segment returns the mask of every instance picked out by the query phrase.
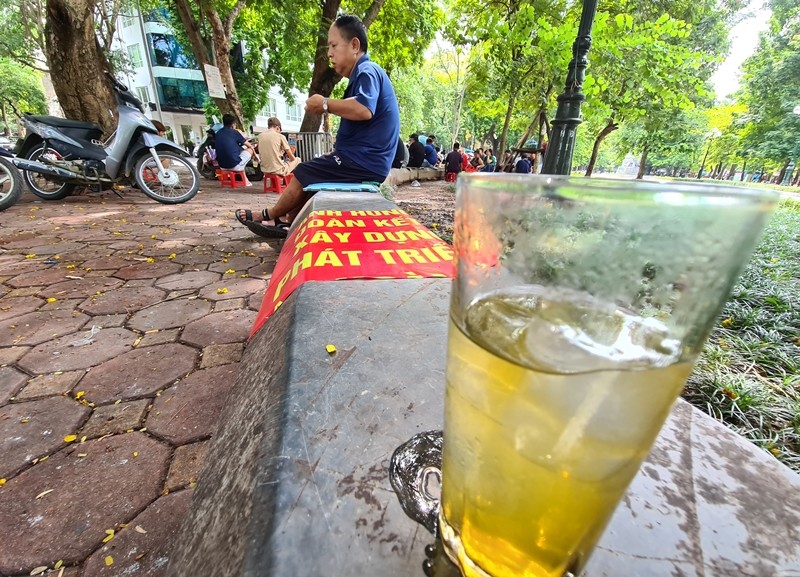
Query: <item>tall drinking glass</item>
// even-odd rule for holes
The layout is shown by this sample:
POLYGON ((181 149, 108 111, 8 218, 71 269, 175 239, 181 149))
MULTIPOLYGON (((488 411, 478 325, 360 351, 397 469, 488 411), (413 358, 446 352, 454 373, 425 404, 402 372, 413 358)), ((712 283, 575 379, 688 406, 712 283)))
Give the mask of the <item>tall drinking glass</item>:
POLYGON ((482 173, 463 176, 458 185, 455 226, 456 277, 451 298, 446 391, 440 527, 444 549, 465 576, 516 576, 557 577, 580 574, 618 503, 652 445, 682 387, 740 271, 744 267, 778 198, 775 193, 729 187, 482 173))

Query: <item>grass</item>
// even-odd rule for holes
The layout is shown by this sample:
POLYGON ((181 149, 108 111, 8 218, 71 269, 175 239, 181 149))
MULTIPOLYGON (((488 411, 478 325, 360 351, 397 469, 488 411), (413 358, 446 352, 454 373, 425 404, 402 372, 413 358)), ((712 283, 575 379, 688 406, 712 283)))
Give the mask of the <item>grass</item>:
POLYGON ((800 201, 788 199, 783 201, 768 225, 762 241, 735 288, 700 358, 683 394, 685 399, 772 454, 789 467, 800 472, 800 342, 800 201))

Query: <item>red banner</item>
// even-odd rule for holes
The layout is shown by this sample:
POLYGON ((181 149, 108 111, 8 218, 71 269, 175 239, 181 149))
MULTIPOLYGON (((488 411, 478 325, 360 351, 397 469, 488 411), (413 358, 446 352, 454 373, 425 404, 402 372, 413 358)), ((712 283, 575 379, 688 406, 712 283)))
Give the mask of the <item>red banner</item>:
POLYGON ((453 248, 401 209, 377 211, 313 211, 288 238, 283 247, 251 333, 251 338, 294 290, 304 282, 359 279, 380 279, 453 277, 453 248))

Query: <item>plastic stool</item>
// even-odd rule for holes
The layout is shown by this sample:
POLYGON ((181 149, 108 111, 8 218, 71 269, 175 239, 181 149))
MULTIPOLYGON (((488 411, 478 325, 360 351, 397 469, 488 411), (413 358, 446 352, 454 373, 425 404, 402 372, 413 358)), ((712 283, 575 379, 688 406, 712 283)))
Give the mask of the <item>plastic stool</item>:
POLYGON ((240 187, 246 187, 246 176, 244 171, 237 171, 222 169, 216 172, 222 188, 227 187, 235 188, 240 187))
POLYGON ((293 179, 293 174, 290 173, 284 176, 276 174, 270 174, 264 173, 264 179, 263 192, 274 192, 278 194, 282 193, 283 191, 293 179))
POLYGON ((448 182, 456 182, 457 177, 457 173, 453 172, 446 172, 445 175, 445 181, 448 182))

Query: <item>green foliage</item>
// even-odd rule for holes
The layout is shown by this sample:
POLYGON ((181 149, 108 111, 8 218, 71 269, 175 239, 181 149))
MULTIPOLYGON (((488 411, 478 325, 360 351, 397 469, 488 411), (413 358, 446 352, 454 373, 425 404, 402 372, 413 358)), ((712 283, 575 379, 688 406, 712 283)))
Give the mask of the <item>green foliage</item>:
POLYGON ((2 117, 9 123, 5 128, 10 129, 13 124, 12 118, 18 113, 29 112, 40 114, 46 113, 47 105, 41 81, 41 74, 23 66, 7 58, 0 58, 0 97, 0 109, 2 109, 2 117))

